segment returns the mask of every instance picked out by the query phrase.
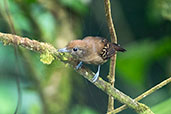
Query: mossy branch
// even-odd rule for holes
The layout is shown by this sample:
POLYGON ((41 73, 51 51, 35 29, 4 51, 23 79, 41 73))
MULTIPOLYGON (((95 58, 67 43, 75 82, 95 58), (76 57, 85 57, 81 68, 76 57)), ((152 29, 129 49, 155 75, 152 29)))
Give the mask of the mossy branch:
MULTIPOLYGON (((137 97, 137 98, 134 99, 137 101, 139 101, 147 96, 151 94, 155 91, 170 83, 171 83, 171 77, 169 77, 169 78, 163 81, 150 89, 137 97)), ((125 106, 127 105, 122 105, 124 106, 121 106, 118 108, 108 113, 109 114, 115 113, 115 114, 120 112, 129 107, 125 106)))
MULTIPOLYGON (((27 49, 38 52, 42 55, 41 56, 43 55, 42 62, 49 64, 55 59, 57 59, 65 63, 71 64, 70 65, 74 68, 75 68, 77 64, 77 61, 73 59, 70 55, 66 54, 62 54, 58 52, 57 53, 57 49, 51 45, 47 43, 39 42, 35 40, 31 40, 28 38, 26 38, 15 35, 3 33, 0 32, 0 41, 3 42, 4 45, 13 45, 20 46, 27 49)), ((109 83, 105 81, 101 78, 99 76, 99 79, 94 83, 93 84, 103 91, 109 95, 113 96, 116 99, 122 103, 133 109, 137 112, 140 113, 144 113, 148 112, 148 114, 153 114, 153 112, 145 105, 134 100, 122 92, 115 88, 109 83)), ((91 80, 94 75, 94 73, 89 69, 83 66, 81 69, 77 70, 76 71, 87 79, 91 82, 91 80)))

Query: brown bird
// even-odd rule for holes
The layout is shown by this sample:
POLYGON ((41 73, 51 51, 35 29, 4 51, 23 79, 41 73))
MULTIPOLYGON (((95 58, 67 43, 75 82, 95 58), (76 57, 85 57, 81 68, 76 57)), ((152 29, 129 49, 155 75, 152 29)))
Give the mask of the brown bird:
POLYGON ((58 50, 58 52, 65 52, 72 53, 70 54, 81 62, 76 66, 76 69, 79 69, 81 67, 82 63, 83 62, 89 64, 93 64, 98 65, 98 70, 94 77, 93 76, 92 82, 95 82, 98 78, 100 70, 100 65, 101 65, 106 62, 106 61, 116 53, 116 51, 120 51, 122 52, 126 51, 125 49, 120 47, 120 45, 113 43, 109 42, 105 39, 100 37, 95 37, 90 36, 86 37, 82 40, 74 40, 68 43, 68 45, 64 48, 58 50))

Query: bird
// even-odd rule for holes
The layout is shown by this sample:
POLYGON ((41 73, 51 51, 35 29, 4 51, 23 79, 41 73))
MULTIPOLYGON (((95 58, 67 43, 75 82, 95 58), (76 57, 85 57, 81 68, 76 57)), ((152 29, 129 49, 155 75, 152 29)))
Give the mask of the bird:
POLYGON ((98 69, 95 75, 92 79, 93 84, 95 82, 96 82, 99 76, 100 70, 101 65, 105 63, 109 59, 116 54, 117 51, 124 52, 127 50, 123 48, 118 44, 109 42, 107 39, 101 37, 93 36, 88 36, 80 40, 73 40, 68 43, 65 48, 58 49, 58 52, 65 53, 69 53, 76 59, 80 61, 78 65, 77 64, 76 69, 78 69, 82 66, 83 62, 87 64, 91 64, 98 65, 98 69))

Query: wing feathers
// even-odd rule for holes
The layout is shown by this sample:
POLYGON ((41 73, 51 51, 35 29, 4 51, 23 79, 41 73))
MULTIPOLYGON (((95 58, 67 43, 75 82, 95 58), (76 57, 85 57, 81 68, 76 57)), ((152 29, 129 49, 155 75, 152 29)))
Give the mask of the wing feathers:
POLYGON ((109 42, 105 39, 102 40, 102 41, 104 44, 104 46, 102 50, 101 51, 100 56, 105 60, 106 60, 113 56, 116 52, 117 51, 123 52, 126 51, 124 48, 120 47, 120 45, 115 43, 111 43, 109 42))

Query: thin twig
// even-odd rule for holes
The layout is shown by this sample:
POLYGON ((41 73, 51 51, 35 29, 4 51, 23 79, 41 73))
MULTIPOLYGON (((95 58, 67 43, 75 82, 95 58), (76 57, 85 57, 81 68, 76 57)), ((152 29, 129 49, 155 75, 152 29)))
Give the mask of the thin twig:
MULTIPOLYGON (((46 54, 42 57, 46 57, 44 58, 45 60, 47 55, 47 59, 52 58, 52 56, 56 59, 58 59, 63 62, 66 63, 70 64, 73 68, 76 68, 77 62, 70 56, 66 54, 67 55, 60 54, 62 53, 57 52, 57 49, 52 46, 52 45, 34 40, 30 40, 29 38, 24 38, 16 35, 1 33, 0 31, 0 41, 3 42, 4 45, 15 45, 23 47, 27 49, 41 53, 41 55, 45 53, 49 53, 46 55, 46 54)), ((148 114, 154 114, 147 106, 134 100, 128 96, 112 86, 111 84, 105 81, 101 78, 99 76, 99 79, 94 83, 93 84, 103 91, 109 95, 113 96, 116 99, 122 103, 128 105, 128 107, 132 108, 133 109, 137 112, 139 113, 148 112, 148 114)), ((76 71, 83 76, 91 82, 92 82, 92 79, 95 74, 90 70, 87 68, 83 66, 81 69, 77 70, 76 71)))
MULTIPOLYGON (((111 37, 111 42, 113 43, 117 43, 117 38, 113 22, 111 13, 111 9, 110 0, 104 0, 105 6, 105 12, 106 16, 109 29, 111 37)), ((111 56, 110 67, 109 73, 108 80, 109 78, 109 82, 114 88, 115 79, 115 75, 116 59, 116 53, 112 58, 111 56)), ((107 111, 109 112, 113 110, 114 108, 114 99, 113 97, 109 95, 108 102, 108 109, 107 111)))
POLYGON ((117 43, 117 38, 114 26, 112 18, 111 11, 110 0, 104 0, 105 6, 105 12, 107 13, 105 13, 107 20, 108 25, 111 36, 111 42, 116 43, 117 43))
MULTIPOLYGON (((142 99, 151 94, 157 90, 170 83, 171 83, 171 77, 158 84, 152 88, 142 94, 136 98, 134 99, 137 101, 141 100, 142 99)), ((108 114, 117 113, 118 113, 122 111, 127 108, 128 108, 127 105, 124 105, 120 107, 108 113, 108 114)))
MULTIPOLYGON (((4 0, 4 6, 6 14, 6 19, 8 23, 10 29, 13 34, 17 34, 16 33, 13 21, 9 10, 9 5, 8 7, 9 4, 7 0, 4 0)), ((21 107, 22 99, 22 95, 20 83, 20 79, 18 75, 14 76, 16 77, 16 81, 17 87, 18 96, 16 108, 14 114, 17 114, 19 111, 21 107)), ((18 61, 17 50, 16 46, 14 46, 15 52, 15 56, 17 61, 18 61)), ((19 72, 19 68, 18 70, 19 66, 19 64, 16 64, 17 67, 15 68, 17 73, 19 72)))

